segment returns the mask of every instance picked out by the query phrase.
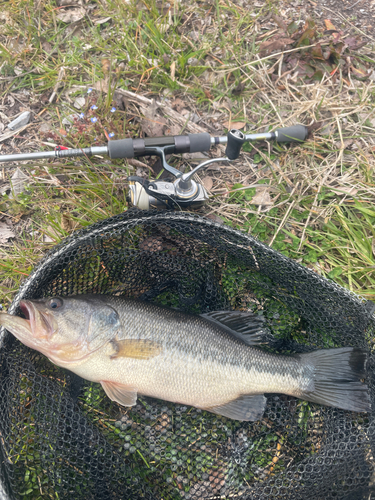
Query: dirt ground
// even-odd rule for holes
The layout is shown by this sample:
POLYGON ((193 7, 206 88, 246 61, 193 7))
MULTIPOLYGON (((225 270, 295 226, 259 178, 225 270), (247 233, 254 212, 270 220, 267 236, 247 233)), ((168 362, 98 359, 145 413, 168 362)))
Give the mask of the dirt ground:
POLYGON ((294 0, 291 2, 281 2, 282 9, 287 17, 289 11, 299 12, 303 19, 306 15, 310 15, 316 19, 324 20, 325 19, 330 19, 336 28, 340 30, 356 32, 369 39, 369 41, 375 42, 375 0, 294 0))

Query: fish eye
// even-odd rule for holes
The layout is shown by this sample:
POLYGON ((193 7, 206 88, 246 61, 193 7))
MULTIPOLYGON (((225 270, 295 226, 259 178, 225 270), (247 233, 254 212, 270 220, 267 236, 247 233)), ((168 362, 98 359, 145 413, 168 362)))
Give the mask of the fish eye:
POLYGON ((52 298, 47 302, 47 306, 51 309, 56 309, 62 307, 63 303, 62 299, 58 298, 52 298))

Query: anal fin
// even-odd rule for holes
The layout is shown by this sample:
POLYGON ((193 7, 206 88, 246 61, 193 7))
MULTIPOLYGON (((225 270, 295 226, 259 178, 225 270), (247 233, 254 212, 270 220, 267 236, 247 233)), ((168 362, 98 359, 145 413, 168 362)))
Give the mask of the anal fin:
POLYGON ((263 415, 267 399, 262 393, 257 395, 242 395, 235 399, 225 404, 202 409, 236 420, 243 421, 255 421, 260 419, 263 415))
POLYGON ((137 396, 137 389, 133 387, 127 385, 114 382, 106 381, 100 381, 101 384, 108 397, 112 400, 124 406, 133 406, 136 404, 137 396))

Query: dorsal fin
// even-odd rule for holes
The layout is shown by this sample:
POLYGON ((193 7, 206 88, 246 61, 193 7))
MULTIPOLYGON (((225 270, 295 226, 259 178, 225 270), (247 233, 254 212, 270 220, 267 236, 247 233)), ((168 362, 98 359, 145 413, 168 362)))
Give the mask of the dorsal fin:
POLYGON ((246 311, 216 311, 207 313, 199 315, 204 319, 221 327, 248 345, 255 345, 264 342, 264 339, 267 332, 264 329, 265 318, 261 315, 246 311))

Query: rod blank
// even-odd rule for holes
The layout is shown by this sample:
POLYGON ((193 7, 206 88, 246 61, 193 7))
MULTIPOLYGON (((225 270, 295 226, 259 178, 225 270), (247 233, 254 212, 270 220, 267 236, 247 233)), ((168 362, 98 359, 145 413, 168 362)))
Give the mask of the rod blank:
MULTIPOLYGON (((212 137, 207 133, 200 134, 190 134, 182 136, 169 136, 156 138, 134 139, 122 139, 109 142, 107 146, 78 149, 57 149, 52 151, 5 155, 0 155, 0 162, 35 160, 48 158, 87 157, 95 155, 108 155, 112 158, 131 158, 139 156, 146 156, 155 154, 152 147, 168 147, 166 154, 186 152, 199 152, 208 151, 213 145, 222 144, 227 144, 228 140, 228 136, 216 137, 212 137)), ((253 142, 259 140, 275 140, 282 143, 293 142, 301 142, 305 140, 308 134, 308 127, 301 125, 294 125, 294 126, 278 129, 274 132, 270 132, 254 134, 246 134, 244 137, 244 142, 253 142)))

